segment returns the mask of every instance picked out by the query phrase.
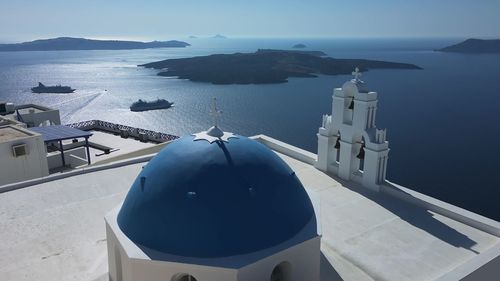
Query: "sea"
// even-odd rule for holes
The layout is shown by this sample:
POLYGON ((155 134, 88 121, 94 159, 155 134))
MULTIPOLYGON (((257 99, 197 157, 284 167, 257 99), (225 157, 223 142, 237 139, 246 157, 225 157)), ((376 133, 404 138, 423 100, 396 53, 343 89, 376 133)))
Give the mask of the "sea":
POLYGON ((288 83, 261 85, 216 85, 156 76, 157 71, 143 68, 137 65, 160 60, 222 53, 253 52, 260 48, 287 49, 298 43, 307 44, 307 50, 319 50, 335 58, 361 58, 410 63, 420 66, 424 70, 369 70, 362 77, 369 89, 379 93, 378 128, 387 128, 390 148, 387 177, 390 181, 500 221, 500 145, 500 58, 500 54, 461 54, 436 52, 435 49, 459 42, 464 38, 361 39, 247 39, 189 39, 190 47, 137 50, 101 51, 0 52, 0 99, 18 104, 35 103, 60 109, 63 124, 97 119, 179 135, 186 135, 209 128, 213 121, 209 114, 211 101, 214 96, 224 113, 219 122, 221 129, 246 136, 265 134, 312 152, 318 148, 316 135, 323 114, 331 114, 332 90, 353 77, 349 75, 321 76, 314 78, 291 78, 288 83), (143 112, 130 112, 129 106, 139 99, 152 100, 161 97, 175 103, 171 109, 143 112), (29 90, 39 82, 49 85, 62 84, 78 89, 74 94, 33 94, 29 90))

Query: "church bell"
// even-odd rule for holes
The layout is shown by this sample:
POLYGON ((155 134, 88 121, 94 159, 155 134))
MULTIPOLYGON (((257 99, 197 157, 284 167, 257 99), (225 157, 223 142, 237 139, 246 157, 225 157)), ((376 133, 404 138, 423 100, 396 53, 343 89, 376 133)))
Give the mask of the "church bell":
POLYGON ((358 154, 356 157, 359 159, 364 159, 365 156, 364 145, 362 145, 358 154))
POLYGON ((353 110, 354 106, 354 97, 351 101, 350 105, 349 105, 348 109, 353 110))
POLYGON ((336 143, 334 147, 335 149, 339 149, 340 147, 340 137, 338 137, 336 143))

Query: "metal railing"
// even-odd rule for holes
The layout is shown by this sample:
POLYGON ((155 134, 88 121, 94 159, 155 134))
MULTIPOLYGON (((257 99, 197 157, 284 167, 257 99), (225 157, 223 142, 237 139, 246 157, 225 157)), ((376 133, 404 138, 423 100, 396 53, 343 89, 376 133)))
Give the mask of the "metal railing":
POLYGON ((146 141, 151 141, 160 143, 170 141, 180 137, 173 135, 154 131, 143 129, 133 127, 109 122, 100 120, 87 120, 89 121, 84 121, 65 125, 67 126, 86 131, 91 130, 100 130, 108 132, 115 134, 119 134, 125 137, 131 137, 146 141))

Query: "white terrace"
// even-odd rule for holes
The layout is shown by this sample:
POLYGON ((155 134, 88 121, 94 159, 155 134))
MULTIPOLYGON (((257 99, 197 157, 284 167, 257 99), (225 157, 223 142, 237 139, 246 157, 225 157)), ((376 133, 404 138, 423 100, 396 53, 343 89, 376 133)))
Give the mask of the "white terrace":
MULTIPOLYGON (((315 155, 264 136, 254 137, 277 152, 294 170, 306 188, 315 205, 322 237, 322 280, 413 280, 458 280, 469 275, 470 280, 480 280, 481 269, 496 268, 500 265, 500 225, 496 222, 406 189, 388 183, 382 186, 379 192, 373 192, 351 182, 346 182, 320 171, 313 166, 315 155)), ((0 280, 107 280, 107 259, 104 216, 121 202, 142 167, 154 155, 146 155, 141 157, 53 176, 47 178, 0 187, 2 191, 11 190, 0 194, 0 280)))

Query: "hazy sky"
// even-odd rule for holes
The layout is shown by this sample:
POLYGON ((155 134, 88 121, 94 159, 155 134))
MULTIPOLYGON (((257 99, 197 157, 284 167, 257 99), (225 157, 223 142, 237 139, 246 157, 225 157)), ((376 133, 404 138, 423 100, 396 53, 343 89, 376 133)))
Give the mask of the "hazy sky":
POLYGON ((62 36, 76 36, 96 38, 153 39, 183 39, 190 35, 208 36, 219 33, 233 37, 500 37, 500 0, 321 0, 206 0, 202 1, 186 0, 134 0, 0 0, 0 41, 13 41, 62 36))

